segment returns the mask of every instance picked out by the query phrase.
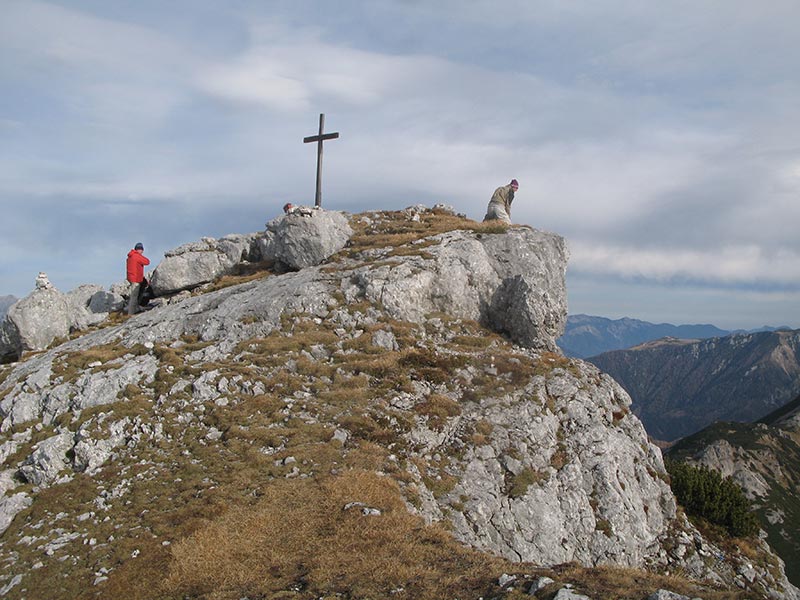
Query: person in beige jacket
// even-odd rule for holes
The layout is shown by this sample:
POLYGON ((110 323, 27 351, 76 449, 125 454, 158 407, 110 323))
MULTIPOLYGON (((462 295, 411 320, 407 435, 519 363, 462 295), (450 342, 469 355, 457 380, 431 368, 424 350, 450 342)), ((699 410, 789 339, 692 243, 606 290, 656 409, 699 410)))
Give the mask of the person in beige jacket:
POLYGON ((514 199, 515 193, 518 189, 519 185, 516 179, 512 179, 508 185, 498 187, 493 194, 488 206, 484 222, 492 220, 499 220, 511 224, 510 212, 511 214, 511 205, 514 199))

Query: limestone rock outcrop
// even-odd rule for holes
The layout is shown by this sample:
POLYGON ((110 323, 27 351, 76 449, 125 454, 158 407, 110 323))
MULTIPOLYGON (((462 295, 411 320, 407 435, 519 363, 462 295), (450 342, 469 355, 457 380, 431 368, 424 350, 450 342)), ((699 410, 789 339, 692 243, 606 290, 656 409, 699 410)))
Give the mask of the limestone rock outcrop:
POLYGON ((68 412, 79 411, 116 402, 127 386, 153 381, 156 371, 157 360, 151 354, 140 355, 106 361, 103 370, 87 369, 68 383, 61 383, 56 376, 52 382, 53 370, 52 362, 46 363, 26 377, 25 382, 14 389, 12 393, 0 401, 0 413, 2 420, 0 431, 8 431, 15 425, 36 420, 48 425, 52 424, 55 418, 68 412))
POLYGON ((556 350, 555 340, 563 330, 567 312, 565 278, 568 253, 564 240, 560 236, 523 227, 510 230, 504 234, 485 235, 459 231, 449 232, 432 238, 436 243, 401 261, 354 270, 349 281, 344 283, 344 294, 351 299, 362 297, 379 303, 395 318, 416 321, 423 320, 426 314, 442 312, 483 322, 495 330, 506 333, 522 346, 556 350))
POLYGON ((0 327, 0 354, 4 358, 12 357, 17 358, 24 350, 42 350, 52 343, 54 339, 68 337, 71 321, 70 306, 64 294, 51 287, 38 287, 30 294, 10 307, 0 327))
POLYGON ((20 469, 20 474, 30 483, 36 486, 48 485, 56 481, 59 477, 61 471, 68 468, 70 464, 67 454, 74 446, 73 434, 66 432, 48 438, 40 443, 37 448, 29 457, 25 464, 20 469))
POLYGON ((243 264, 262 261, 276 263, 285 270, 295 270, 318 265, 344 247, 352 234, 347 217, 344 213, 319 209, 281 216, 269 222, 265 231, 259 234, 232 234, 219 239, 207 237, 198 242, 188 243, 165 253, 165 258, 155 268, 150 282, 157 297, 192 289, 225 275, 233 273, 243 264))
POLYGON ((244 261, 248 261, 254 258, 256 234, 234 234, 218 239, 207 237, 198 242, 192 242, 178 247, 165 253, 165 258, 156 267, 150 280, 154 293, 158 296, 194 288, 231 272, 244 261))
POLYGON ((16 360, 26 351, 37 351, 45 349, 56 339, 65 338, 73 331, 82 330, 102 322, 107 318, 109 312, 122 304, 122 298, 115 294, 104 291, 101 286, 90 284, 82 285, 66 294, 62 293, 52 285, 45 273, 39 273, 36 279, 34 291, 11 306, 0 323, 0 362, 16 360))
POLYGON ((7 497, 0 497, 0 535, 7 529, 17 514, 28 507, 32 504, 32 499, 27 493, 18 493, 7 497))
POLYGON ((70 331, 83 330, 103 322, 108 316, 109 303, 98 302, 95 298, 100 299, 108 294, 102 286, 91 284, 84 284, 66 294, 66 299, 69 305, 70 323, 70 331))
POLYGON ((262 259, 276 261, 290 271, 318 265, 345 246, 353 232, 344 213, 319 209, 313 209, 302 213, 284 215, 269 222, 265 233, 258 241, 262 259))
MULTIPOLYGON (((558 369, 546 377, 534 378, 526 387, 503 398, 480 401, 462 416, 463 422, 453 424, 452 436, 462 427, 473 428, 479 421, 493 430, 487 445, 467 447, 458 469, 464 472, 453 489, 425 512, 431 518, 437 518, 437 510, 457 505, 461 510, 451 512, 455 535, 467 543, 513 559, 551 565, 563 563, 638 565, 658 554, 659 540, 676 516, 676 503, 668 485, 654 474, 665 472, 659 450, 650 444, 641 422, 629 412, 630 399, 614 380, 586 364, 576 362, 571 370, 558 369)), ((414 440, 432 454, 446 441, 429 433, 414 440)))

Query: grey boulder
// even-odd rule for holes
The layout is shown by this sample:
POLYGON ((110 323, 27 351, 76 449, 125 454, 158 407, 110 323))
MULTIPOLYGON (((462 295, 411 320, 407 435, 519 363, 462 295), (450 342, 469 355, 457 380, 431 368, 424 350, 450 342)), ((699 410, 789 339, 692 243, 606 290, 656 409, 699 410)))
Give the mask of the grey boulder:
POLYGON ((91 284, 84 284, 66 294, 66 299, 69 307, 70 325, 70 330, 82 330, 100 323, 106 319, 108 315, 108 311, 92 310, 92 299, 99 294, 106 294, 102 286, 91 284))
POLYGON ((69 336, 71 323, 70 306, 66 296, 53 287, 36 289, 30 294, 10 307, 0 329, 0 355, 3 359, 18 358, 25 351, 46 349, 55 339, 69 336))
POLYGON ((59 477, 62 470, 68 468, 71 464, 66 454, 74 447, 73 434, 69 433, 62 433, 51 437, 40 443, 38 448, 32 453, 20 469, 20 474, 30 483, 37 486, 45 486, 54 483, 59 477))
POLYGON ((311 214, 290 214, 274 219, 267 224, 267 230, 258 243, 262 259, 276 261, 290 270, 295 270, 318 265, 335 253, 344 248, 353 233, 346 215, 340 212, 317 209, 306 211, 311 214))
POLYGON ((561 588, 554 597, 553 600, 589 600, 591 599, 587 596, 579 594, 568 588, 561 588))
POLYGON ((171 294, 191 289, 212 281, 224 275, 232 273, 243 262, 258 258, 256 247, 256 233, 245 235, 230 235, 218 240, 206 236, 200 241, 186 244, 165 253, 165 258, 154 270, 150 282, 156 296, 171 294))
POLYGON ((0 361, 16 360, 26 351, 38 351, 46 348, 59 338, 66 338, 71 331, 81 331, 106 320, 110 311, 122 309, 125 300, 118 293, 106 292, 100 285, 88 284, 82 285, 64 295, 50 283, 42 272, 36 281, 36 289, 30 294, 10 307, 0 326, 0 361))
POLYGON ((101 290, 94 293, 89 299, 88 310, 92 313, 98 314, 114 312, 122 310, 125 306, 125 299, 123 293, 115 292, 113 287, 108 291, 101 290))
POLYGON ((23 510, 32 505, 32 498, 25 493, 19 493, 8 497, 0 498, 0 535, 2 535, 10 525, 16 515, 23 510))
POLYGON ((535 595, 539 591, 551 584, 555 583, 553 579, 544 576, 539 578, 531 584, 528 593, 530 595, 535 595))
POLYGON ((501 277, 503 282, 492 298, 491 325, 495 330, 508 332, 523 345, 533 345, 532 340, 544 338, 558 338, 564 331, 567 310, 566 301, 565 271, 569 253, 564 240, 560 236, 523 228, 515 228, 503 235, 484 236, 483 242, 490 264, 501 277))
POLYGON ((521 226, 502 234, 480 234, 464 231, 453 231, 428 238, 437 241, 436 245, 428 246, 417 256, 407 256, 401 261, 388 255, 384 265, 356 270, 342 290, 348 298, 362 297, 381 304, 393 318, 421 322, 427 314, 441 312, 478 321, 507 334, 519 345, 556 351, 555 339, 560 336, 565 324, 567 309, 565 279, 568 251, 563 237, 521 226))

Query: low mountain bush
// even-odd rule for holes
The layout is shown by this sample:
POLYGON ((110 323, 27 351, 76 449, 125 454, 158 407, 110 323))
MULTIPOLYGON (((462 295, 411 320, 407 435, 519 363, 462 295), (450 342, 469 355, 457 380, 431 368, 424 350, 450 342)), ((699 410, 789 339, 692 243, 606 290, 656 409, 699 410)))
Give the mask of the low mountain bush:
POLYGON ((729 477, 725 478, 718 472, 703 466, 694 466, 683 462, 667 461, 666 466, 671 478, 671 487, 679 504, 683 506, 689 516, 702 518, 711 523, 725 528, 730 535, 736 537, 746 537, 755 535, 759 528, 759 523, 750 505, 741 488, 729 477))

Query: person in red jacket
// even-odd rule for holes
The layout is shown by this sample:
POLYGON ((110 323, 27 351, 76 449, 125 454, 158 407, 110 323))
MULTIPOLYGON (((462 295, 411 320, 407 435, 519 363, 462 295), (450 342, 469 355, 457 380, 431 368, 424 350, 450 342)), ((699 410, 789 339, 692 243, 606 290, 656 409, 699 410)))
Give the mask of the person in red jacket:
POLYGON ((139 300, 142 289, 144 280, 144 266, 149 265, 151 261, 143 255, 144 248, 142 243, 137 243, 134 248, 128 253, 126 265, 127 273, 127 280, 130 284, 128 305, 127 306, 127 314, 132 315, 139 311, 139 300))

